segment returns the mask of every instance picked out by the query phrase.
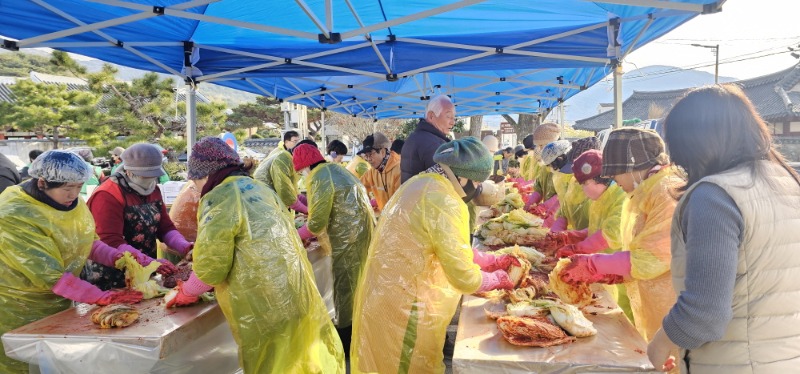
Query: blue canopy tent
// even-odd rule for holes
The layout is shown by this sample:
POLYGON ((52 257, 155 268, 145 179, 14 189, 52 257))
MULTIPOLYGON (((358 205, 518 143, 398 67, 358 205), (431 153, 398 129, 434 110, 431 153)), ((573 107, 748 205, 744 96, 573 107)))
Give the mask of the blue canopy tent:
MULTIPOLYGON (((699 14, 719 11, 723 0, 545 0, 541 1, 489 0, 438 1, 428 0, 302 0, 280 2, 257 0, 4 0, 0 1, 3 47, 7 49, 46 47, 72 52, 131 67, 177 75, 193 87, 196 83, 208 82, 353 115, 377 118, 423 116, 426 98, 441 92, 452 96, 461 115, 499 113, 530 113, 549 109, 601 79, 629 53, 699 14)), ((193 94, 188 95, 187 116, 193 131, 193 94)))

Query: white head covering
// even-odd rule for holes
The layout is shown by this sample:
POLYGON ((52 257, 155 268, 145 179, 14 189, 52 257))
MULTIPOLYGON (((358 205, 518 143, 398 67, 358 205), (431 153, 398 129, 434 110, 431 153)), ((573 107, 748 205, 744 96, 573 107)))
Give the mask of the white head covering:
POLYGON ((543 165, 550 165, 555 159, 562 155, 566 155, 570 151, 572 147, 571 143, 567 140, 557 140, 546 145, 543 149, 541 155, 543 165))
POLYGON ((34 178, 42 178, 48 182, 61 183, 85 182, 91 177, 92 172, 84 160, 78 155, 72 152, 60 150, 51 150, 45 152, 34 160, 28 171, 29 175, 34 178))

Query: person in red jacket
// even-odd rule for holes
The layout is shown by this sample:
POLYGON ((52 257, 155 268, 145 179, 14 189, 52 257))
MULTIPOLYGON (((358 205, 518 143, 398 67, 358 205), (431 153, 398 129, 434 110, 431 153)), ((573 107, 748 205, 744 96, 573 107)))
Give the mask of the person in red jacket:
MULTIPOLYGON (((181 256, 185 256, 193 247, 193 243, 186 240, 175 227, 168 213, 156 183, 159 177, 164 174, 162 167, 162 155, 157 147, 146 143, 137 143, 125 150, 121 156, 123 163, 107 181, 97 188, 87 203, 96 223, 96 231, 101 241, 113 247, 130 252, 145 267, 153 261, 158 261, 163 264, 156 270, 162 274, 169 274, 175 271, 175 266, 165 259, 153 260, 156 256, 156 240, 160 240, 181 256)), ((104 290, 125 286, 123 271, 89 260, 80 276, 104 290)))

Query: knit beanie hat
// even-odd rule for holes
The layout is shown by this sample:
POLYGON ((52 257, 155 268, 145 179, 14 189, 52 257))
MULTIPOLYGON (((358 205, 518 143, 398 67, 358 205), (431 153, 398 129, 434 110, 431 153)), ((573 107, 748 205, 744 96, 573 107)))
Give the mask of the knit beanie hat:
POLYGON ((483 145, 490 151, 488 152, 494 153, 498 151, 499 149, 499 140, 493 135, 486 135, 482 140, 483 145))
POLYGON ((548 165, 552 163, 560 156, 565 155, 571 150, 572 144, 567 140, 557 140, 546 145, 543 149, 541 155, 542 162, 544 165, 548 165))
POLYGON ((75 148, 68 150, 71 151, 79 156, 87 162, 91 162, 93 160, 94 156, 92 150, 89 148, 75 148))
POLYGON ((121 147, 117 146, 119 147, 115 147, 112 151, 109 151, 109 154, 115 156, 120 157, 121 155, 125 150, 125 148, 121 147))
POLYGON ((545 145, 558 140, 561 134, 561 130, 557 124, 553 123, 545 123, 537 126, 533 133, 533 143, 536 145, 545 145))
POLYGON ((485 180, 490 176, 493 165, 493 159, 492 155, 489 151, 477 138, 471 137, 466 137, 461 139, 448 142, 438 147, 433 156, 433 161, 439 164, 448 165, 456 176, 466 178, 474 181, 481 182, 485 180))
POLYGON ((599 149, 600 145, 598 139, 592 136, 592 137, 583 138, 572 142, 572 147, 570 151, 567 156, 568 162, 574 161, 576 158, 585 152, 592 149, 599 149))
POLYGON ((293 163, 295 171, 298 171, 305 168, 320 162, 325 161, 320 151, 315 147, 309 144, 304 144, 298 146, 294 148, 293 153, 293 163))
POLYGON ((656 131, 636 128, 622 128, 610 132, 607 142, 603 151, 603 165, 602 176, 609 177, 636 171, 649 169, 656 165, 665 165, 669 164, 669 158, 665 152, 665 144, 656 131))
POLYGON ((237 153, 221 139, 216 137, 205 137, 196 143, 192 148, 192 152, 188 162, 188 179, 193 180, 201 179, 227 167, 241 165, 242 161, 237 153))
POLYGON ((61 183, 82 183, 88 180, 92 175, 92 171, 83 159, 78 155, 72 152, 61 150, 51 150, 45 152, 39 156, 33 161, 28 170, 29 175, 34 178, 43 178, 46 182, 61 183))
POLYGON ((579 183, 582 184, 588 180, 592 179, 601 175, 603 159, 602 153, 599 150, 591 149, 578 156, 573 162, 571 167, 574 176, 579 183))
POLYGON ((132 172, 134 175, 142 177, 159 177, 164 174, 166 174, 162 168, 162 154, 159 148, 154 145, 146 143, 136 143, 125 150, 120 157, 124 164, 124 170, 132 172))

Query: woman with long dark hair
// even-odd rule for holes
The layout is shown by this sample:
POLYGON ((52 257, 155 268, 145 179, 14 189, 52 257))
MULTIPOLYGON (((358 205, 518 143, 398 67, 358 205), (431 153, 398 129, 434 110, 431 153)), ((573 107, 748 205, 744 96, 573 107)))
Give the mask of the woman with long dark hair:
POLYGON ((671 240, 673 284, 679 296, 648 348, 649 359, 658 368, 667 369, 674 364, 680 365, 682 373, 786 373, 796 371, 800 360, 800 285, 797 281, 800 271, 800 179, 774 147, 769 130, 741 89, 731 85, 713 85, 689 91, 672 109, 665 120, 666 139, 673 161, 688 173, 688 183, 684 188, 673 218, 671 240), (681 350, 675 364, 667 353, 677 345, 681 350))

